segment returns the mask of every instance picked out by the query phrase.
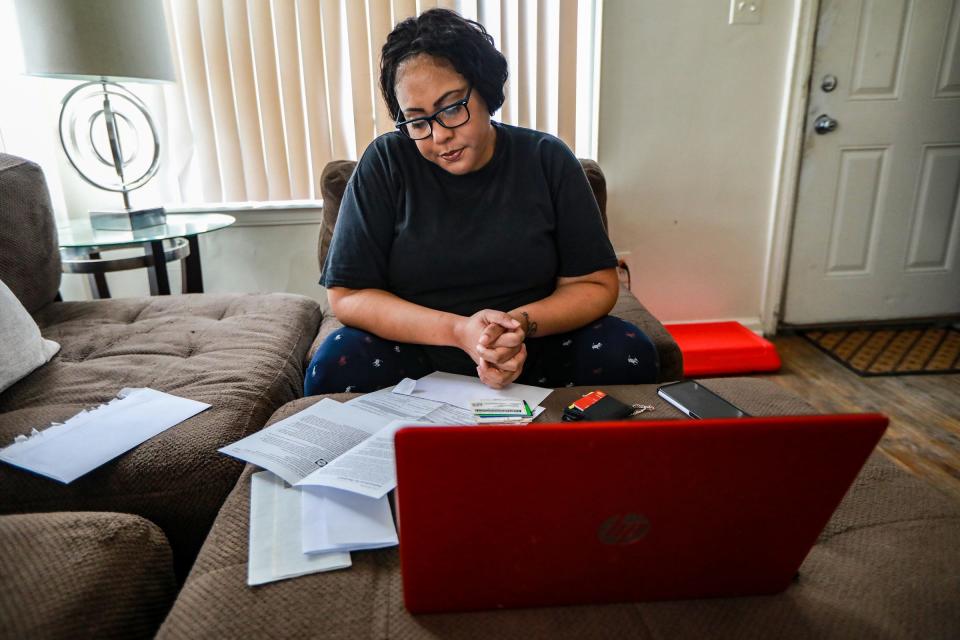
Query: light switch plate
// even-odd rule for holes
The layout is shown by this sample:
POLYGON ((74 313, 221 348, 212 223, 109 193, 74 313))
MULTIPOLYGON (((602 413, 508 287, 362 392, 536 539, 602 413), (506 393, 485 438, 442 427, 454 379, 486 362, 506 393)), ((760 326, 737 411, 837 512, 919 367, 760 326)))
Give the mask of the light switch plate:
POLYGON ((763 0, 730 0, 729 24, 734 25, 751 25, 760 24, 762 21, 763 0))

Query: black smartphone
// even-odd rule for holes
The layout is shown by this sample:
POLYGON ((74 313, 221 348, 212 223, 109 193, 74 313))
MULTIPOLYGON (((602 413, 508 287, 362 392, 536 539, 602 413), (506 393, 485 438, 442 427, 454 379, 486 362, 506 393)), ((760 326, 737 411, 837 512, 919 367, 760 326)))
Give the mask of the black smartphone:
POLYGON ((687 380, 664 385, 658 388, 658 395, 690 417, 698 419, 719 418, 733 418, 746 417, 750 415, 695 381, 687 380))

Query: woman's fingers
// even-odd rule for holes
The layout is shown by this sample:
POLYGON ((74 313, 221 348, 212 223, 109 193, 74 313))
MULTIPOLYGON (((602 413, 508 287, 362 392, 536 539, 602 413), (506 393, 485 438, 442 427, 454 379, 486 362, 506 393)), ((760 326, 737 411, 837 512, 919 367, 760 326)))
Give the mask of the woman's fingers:
POLYGON ((489 348, 478 345, 477 352, 482 359, 495 366, 500 367, 505 363, 513 358, 519 353, 520 347, 498 348, 489 348))
POLYGON ((488 324, 483 330, 478 340, 478 346, 494 346, 504 333, 505 329, 500 324, 488 324))
POLYGON ((499 389, 503 387, 508 383, 503 373, 485 361, 481 361, 477 368, 478 375, 481 381, 486 385, 495 389, 499 389))
POLYGON ((504 312, 490 309, 485 309, 475 314, 483 324, 484 328, 478 341, 481 346, 492 346, 504 333, 518 331, 521 326, 520 322, 515 319, 504 312))
POLYGON ((517 379, 521 373, 527 354, 525 346, 521 345, 520 351, 512 358, 502 365, 495 366, 486 361, 482 361, 477 368, 478 374, 483 383, 498 390, 517 379))
POLYGON ((507 330, 514 330, 520 328, 521 323, 507 313, 501 311, 490 309, 485 309, 478 312, 486 323, 491 324, 495 324, 500 326, 507 330))
POLYGON ((501 371, 515 373, 514 379, 519 375, 523 368, 527 354, 525 345, 521 344, 518 352, 511 358, 506 361, 499 364, 497 366, 501 371))
POLYGON ((518 348, 524 341, 525 335, 521 328, 513 331, 502 332, 496 339, 496 340, 484 346, 491 348, 518 348))
MULTIPOLYGON (((470 317, 468 335, 463 347, 475 362, 485 361, 497 368, 502 366, 516 357, 523 343, 524 337, 520 322, 503 312, 490 309, 483 309, 470 317), (469 335, 472 331, 475 337, 476 343, 470 342, 469 335)), ((514 370, 515 365, 510 365, 510 373, 514 370)))

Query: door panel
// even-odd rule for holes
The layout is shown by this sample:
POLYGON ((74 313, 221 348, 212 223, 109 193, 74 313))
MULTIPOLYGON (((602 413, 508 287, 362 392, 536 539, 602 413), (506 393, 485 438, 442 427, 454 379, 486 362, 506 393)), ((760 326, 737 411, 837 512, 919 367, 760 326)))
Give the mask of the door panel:
POLYGON ((914 216, 906 267, 906 272, 948 271, 955 258, 958 235, 954 233, 960 214, 957 195, 960 190, 960 145, 956 146, 925 147, 918 201, 914 216))
POLYGON ((882 11, 877 9, 875 0, 864 0, 860 15, 859 33, 857 35, 853 68, 851 97, 863 99, 893 98, 897 97, 897 82, 903 62, 903 44, 909 5, 906 1, 880 0, 885 6, 882 11))
POLYGON ((900 319, 960 314, 960 202, 960 0, 824 0, 821 5, 807 116, 807 124, 782 321, 789 324, 824 324, 843 321, 900 319), (837 122, 836 128, 822 135, 815 133, 815 121, 824 114, 837 122), (836 76, 836 87, 828 91, 823 81, 826 76, 836 76))
POLYGON ((960 97, 960 6, 954 5, 949 30, 949 35, 944 47, 940 62, 939 84, 937 88, 936 97, 946 98, 953 97, 960 97))
POLYGON ((866 274, 870 273, 876 238, 876 211, 883 178, 883 165, 885 149, 848 149, 841 152, 841 163, 837 200, 835 204, 834 226, 831 232, 827 273, 832 275, 855 274, 866 274))

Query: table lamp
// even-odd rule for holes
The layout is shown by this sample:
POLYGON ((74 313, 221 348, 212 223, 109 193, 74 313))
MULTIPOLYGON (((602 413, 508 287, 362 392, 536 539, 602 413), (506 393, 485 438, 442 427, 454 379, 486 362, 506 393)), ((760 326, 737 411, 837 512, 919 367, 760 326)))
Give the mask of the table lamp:
POLYGON ((160 156, 160 145, 155 124, 142 100, 120 85, 118 81, 157 82, 175 82, 161 0, 15 0, 27 75, 86 81, 68 92, 63 100, 59 121, 60 142, 68 160, 86 182, 98 188, 122 194, 124 209, 112 211, 90 211, 91 226, 97 229, 132 230, 166 223, 164 208, 132 209, 128 193, 147 183, 157 172, 160 156))

